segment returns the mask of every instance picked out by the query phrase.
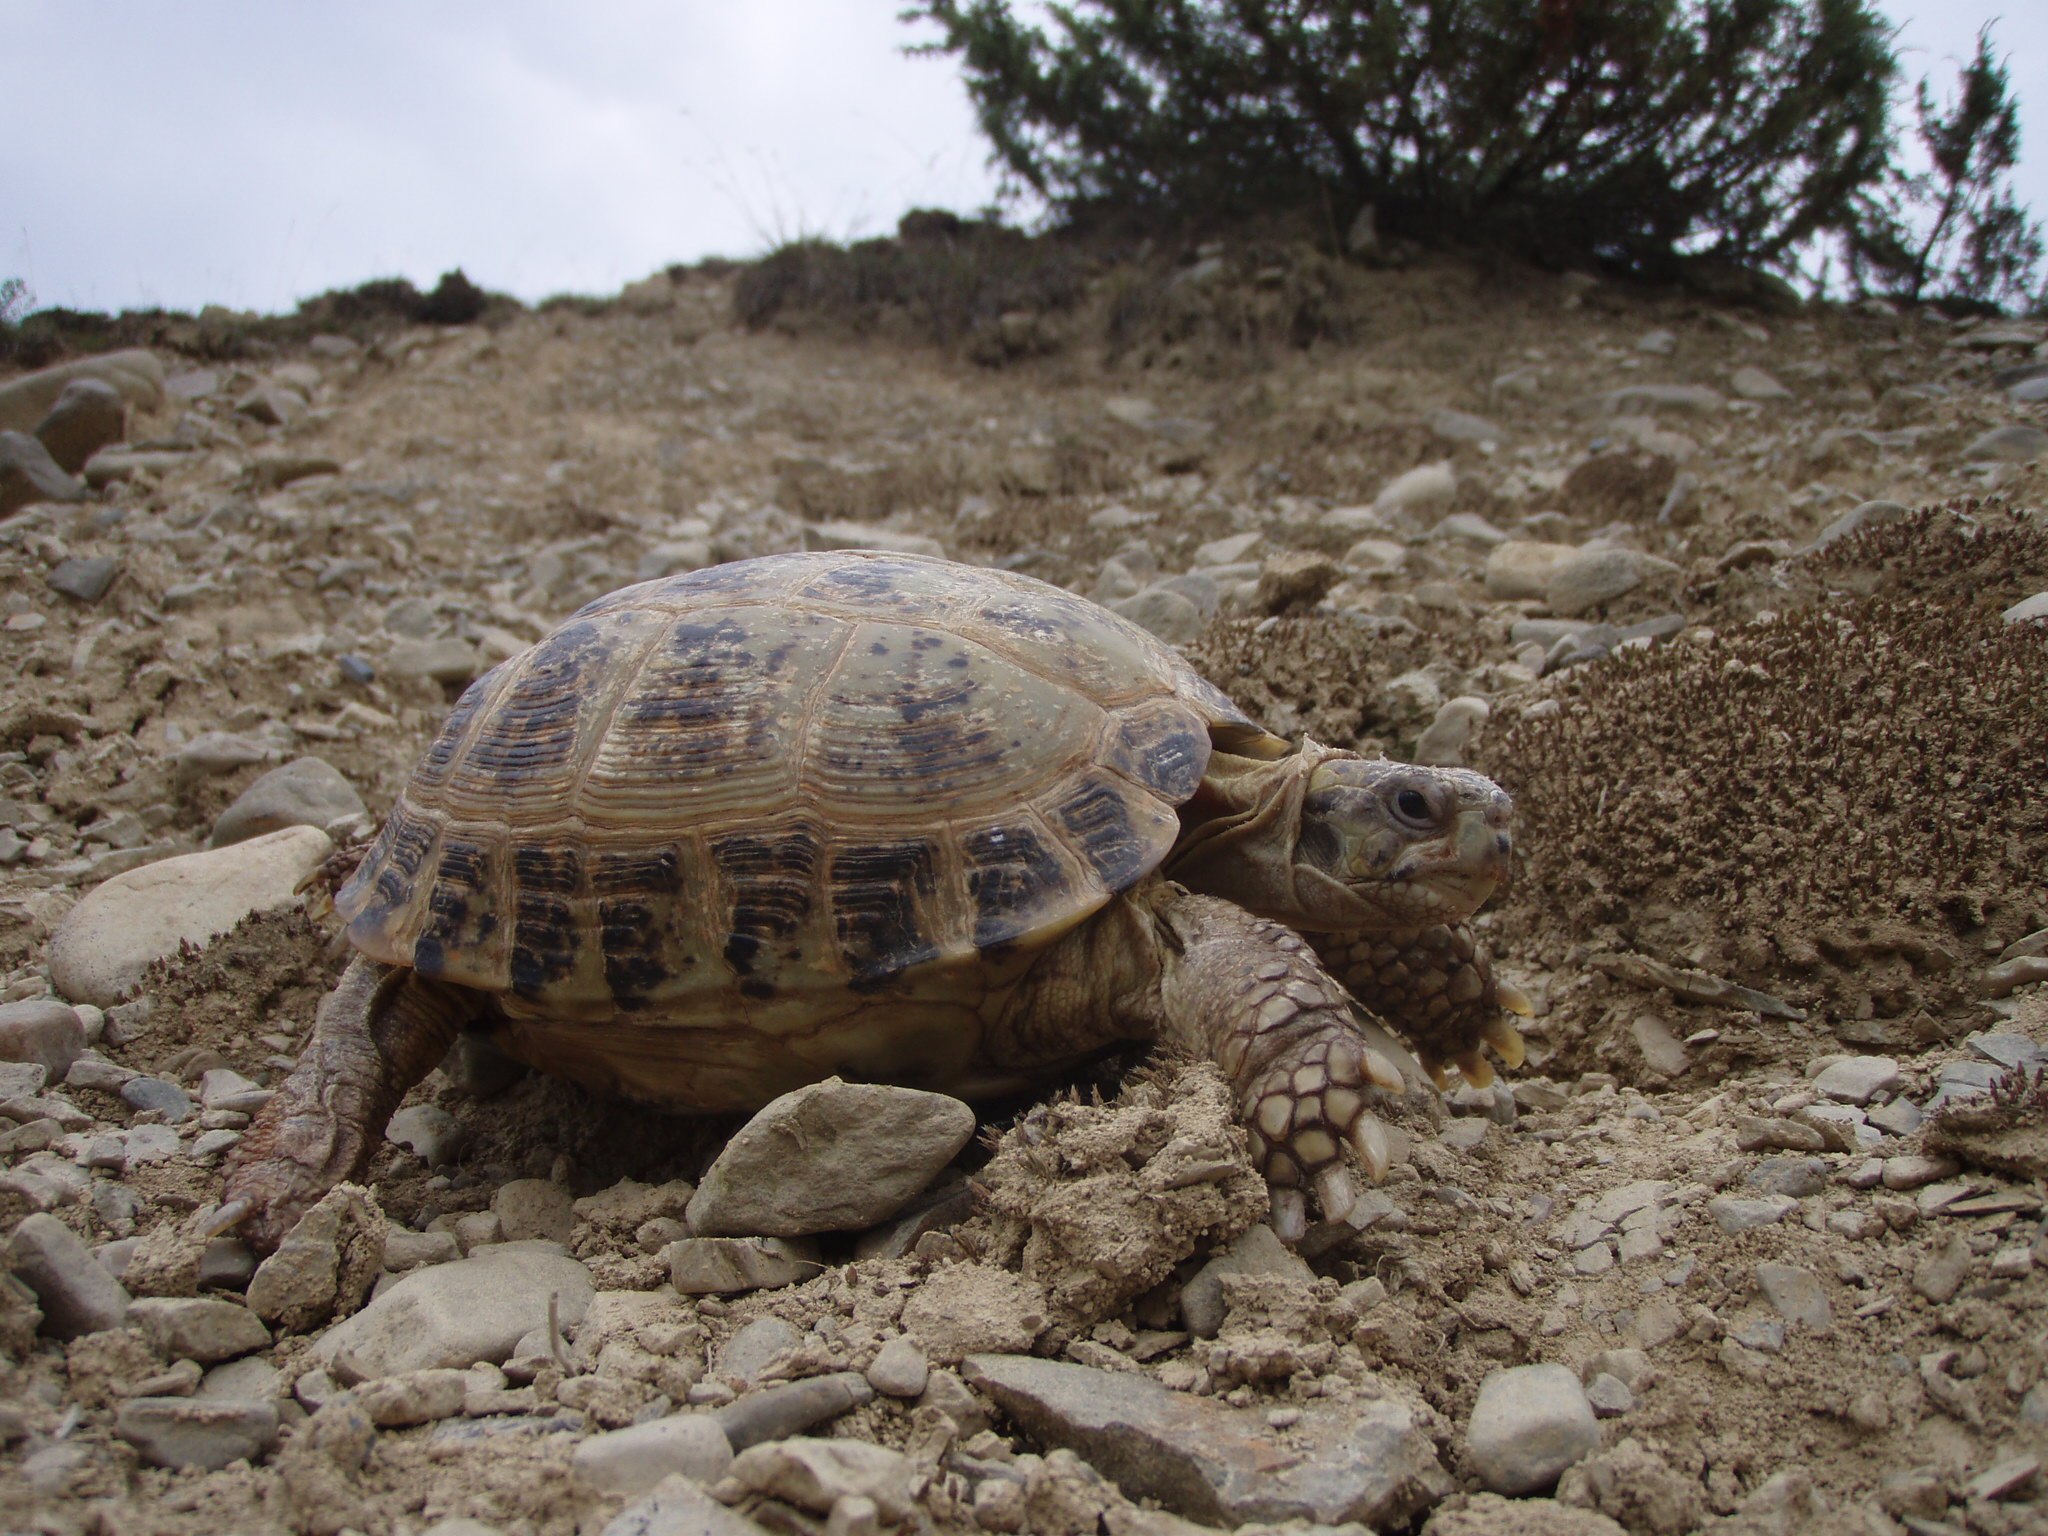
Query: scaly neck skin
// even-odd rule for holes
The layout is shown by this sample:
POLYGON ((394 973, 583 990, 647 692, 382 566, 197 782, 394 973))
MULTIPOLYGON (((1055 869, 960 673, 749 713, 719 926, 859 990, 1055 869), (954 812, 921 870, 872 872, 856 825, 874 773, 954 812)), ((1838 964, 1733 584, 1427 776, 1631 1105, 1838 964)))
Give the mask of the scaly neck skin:
POLYGON ((1222 897, 1259 916, 1299 926, 1308 917, 1295 884, 1296 850, 1302 822, 1302 805, 1314 770, 1327 760, 1358 756, 1305 739, 1297 752, 1276 760, 1255 760, 1218 751, 1212 755, 1202 786, 1181 811, 1183 834, 1162 872, 1195 892, 1222 897))

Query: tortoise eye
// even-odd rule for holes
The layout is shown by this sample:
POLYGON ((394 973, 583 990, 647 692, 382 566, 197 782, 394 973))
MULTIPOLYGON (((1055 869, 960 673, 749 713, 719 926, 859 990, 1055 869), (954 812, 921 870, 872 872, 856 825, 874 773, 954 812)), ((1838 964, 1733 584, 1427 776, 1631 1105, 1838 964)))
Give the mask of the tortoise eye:
POLYGON ((1402 819, 1420 825, 1428 825, 1432 819, 1430 804, 1426 796, 1418 790, 1410 788, 1399 792, 1395 798, 1395 810, 1402 819))

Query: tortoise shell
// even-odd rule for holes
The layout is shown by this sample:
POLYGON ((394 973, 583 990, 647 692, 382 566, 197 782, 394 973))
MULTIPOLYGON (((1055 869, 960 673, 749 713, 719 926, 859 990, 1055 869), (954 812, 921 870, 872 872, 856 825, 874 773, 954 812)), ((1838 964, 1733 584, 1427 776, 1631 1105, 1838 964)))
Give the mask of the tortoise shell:
POLYGON ((351 941, 369 957, 499 996, 508 1012, 530 1018, 731 1024, 769 1033, 816 1028, 821 995, 905 991, 904 978, 982 971, 1052 940, 1158 867, 1180 834, 1176 808, 1197 791, 1214 746, 1278 745, 1153 636, 1085 599, 1027 577, 918 557, 856 552, 770 556, 632 586, 602 598, 467 689, 412 775, 372 849, 336 899, 351 941))

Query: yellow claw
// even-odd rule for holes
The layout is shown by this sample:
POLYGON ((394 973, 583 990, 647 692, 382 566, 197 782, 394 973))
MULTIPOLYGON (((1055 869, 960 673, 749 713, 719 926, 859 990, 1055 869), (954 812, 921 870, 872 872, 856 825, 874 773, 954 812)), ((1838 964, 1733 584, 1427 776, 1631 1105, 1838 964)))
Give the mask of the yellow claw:
POLYGON ((1362 1068, 1368 1081, 1392 1094, 1404 1094, 1407 1090, 1407 1084, 1399 1069, 1384 1054, 1368 1048, 1362 1051, 1362 1068))
POLYGON ((1448 1092, 1452 1086, 1452 1080, 1449 1070, 1440 1063, 1431 1061, 1426 1068, 1433 1082, 1439 1091, 1448 1092))
POLYGON ((1522 989, 1503 979, 1496 978, 1495 989, 1497 999, 1502 1006, 1512 1013, 1522 1017, 1532 1017, 1534 1013, 1534 1003, 1522 989))
POLYGON ((1526 1046, 1521 1034, 1507 1018, 1497 1018, 1488 1024, 1482 1032, 1485 1042, 1490 1045, 1510 1069, 1518 1069, 1523 1065, 1526 1054, 1526 1046))
POLYGON ((1478 1050, 1460 1054, 1457 1060, 1459 1069, 1468 1084, 1477 1089, 1489 1087, 1495 1080, 1495 1074, 1490 1064, 1478 1050))
POLYGON ((1348 1132, 1348 1139, 1358 1158, 1362 1169, 1374 1185, 1383 1182, 1392 1161, 1392 1150, 1384 1127, 1372 1115, 1361 1115, 1348 1132))

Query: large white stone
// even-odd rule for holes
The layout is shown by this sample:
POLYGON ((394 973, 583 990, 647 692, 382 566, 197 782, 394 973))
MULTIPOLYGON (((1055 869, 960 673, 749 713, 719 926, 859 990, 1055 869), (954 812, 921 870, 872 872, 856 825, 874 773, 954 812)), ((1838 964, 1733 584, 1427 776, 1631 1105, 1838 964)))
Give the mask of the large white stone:
POLYGON ((550 1296, 557 1297, 556 1324, 571 1330, 587 1312, 595 1288, 588 1270, 554 1243, 494 1244, 470 1258, 412 1272, 390 1286, 354 1316, 327 1331, 317 1347, 317 1356, 345 1380, 359 1380, 439 1367, 463 1369, 480 1361, 502 1364, 525 1334, 548 1326, 550 1296))
POLYGON ((1532 1493, 1551 1486, 1566 1469, 1598 1448, 1600 1436, 1595 1414, 1576 1375, 1560 1364, 1535 1364, 1496 1371, 1483 1380, 1467 1433, 1467 1452, 1473 1470, 1487 1489, 1510 1496, 1532 1493))
POLYGON ((152 962, 176 953, 183 942, 201 945, 232 928, 247 915, 296 904, 299 884, 317 870, 332 851, 332 841, 317 827, 296 826, 221 849, 168 858, 109 879, 87 895, 61 921, 51 939, 47 956, 52 986, 70 1001, 107 1007, 119 1003, 152 962))

